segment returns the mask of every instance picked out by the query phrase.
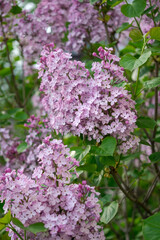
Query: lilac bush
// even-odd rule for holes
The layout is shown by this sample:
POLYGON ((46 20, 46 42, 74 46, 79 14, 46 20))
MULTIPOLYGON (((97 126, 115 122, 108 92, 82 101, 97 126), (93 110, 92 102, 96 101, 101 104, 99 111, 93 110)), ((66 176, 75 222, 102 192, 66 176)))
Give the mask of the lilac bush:
POLYGON ((24 0, 0 0, 0 137, 0 239, 41 240, 69 240, 140 239, 149 240, 153 238, 159 240, 160 236, 158 226, 160 220, 159 205, 159 188, 160 172, 159 165, 160 153, 159 100, 160 72, 159 68, 160 62, 159 54, 160 36, 160 4, 158 0, 136 0, 132 1, 102 0, 24 0))

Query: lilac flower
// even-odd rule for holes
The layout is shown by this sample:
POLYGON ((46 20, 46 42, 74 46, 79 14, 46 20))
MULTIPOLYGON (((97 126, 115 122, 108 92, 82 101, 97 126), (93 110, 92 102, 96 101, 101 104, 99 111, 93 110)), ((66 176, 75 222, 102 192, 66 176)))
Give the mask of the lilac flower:
POLYGON ((90 4, 89 1, 85 1, 81 2, 77 0, 72 0, 72 4, 69 10, 68 17, 68 22, 70 22, 69 28, 69 32, 67 46, 68 49, 73 51, 78 52, 88 43, 94 43, 99 42, 106 39, 106 35, 105 28, 100 20, 98 20, 98 11, 94 9, 93 5, 90 4))
POLYGON ((46 137, 51 132, 48 127, 47 120, 44 119, 40 125, 40 118, 33 115, 28 119, 28 124, 24 124, 28 129, 28 133, 26 136, 25 142, 28 144, 27 148, 24 152, 20 153, 18 153, 17 148, 18 146, 21 142, 19 138, 14 136, 11 130, 11 127, 5 128, 1 128, 0 131, 0 155, 1 157, 2 155, 6 162, 5 166, 1 166, 1 171, 6 168, 10 168, 19 169, 23 170, 25 173, 30 174, 32 173, 37 164, 37 159, 38 151, 37 147, 42 143, 42 139, 46 137))
POLYGON ((39 89, 44 92, 42 103, 48 115, 50 121, 51 127, 62 134, 71 133, 78 136, 81 134, 88 137, 89 140, 94 139, 98 142, 108 135, 111 135, 119 139, 120 151, 125 153, 130 149, 136 147, 139 139, 130 134, 134 131, 136 119, 135 103, 131 98, 128 91, 114 85, 115 83, 119 83, 126 80, 123 74, 124 73, 123 68, 119 67, 118 64, 119 58, 116 56, 111 54, 111 49, 104 49, 101 47, 98 49, 101 62, 95 62, 92 64, 93 78, 83 63, 79 61, 71 61, 71 55, 60 49, 54 49, 53 45, 51 44, 44 47, 39 68, 39 77, 42 77, 42 81, 39 89), (125 145, 127 141, 129 145, 125 145))
MULTIPOLYGON (((4 209, 6 213, 10 208, 12 215, 19 219, 25 226, 37 222, 43 222, 47 229, 47 233, 37 234, 33 239, 76 239, 84 239, 88 240, 91 239, 104 240, 105 238, 101 227, 96 223, 99 222, 101 209, 96 196, 98 195, 93 187, 88 186, 84 180, 81 184, 68 184, 73 174, 70 170, 76 165, 78 164, 76 160, 70 157, 69 150, 64 146, 60 140, 52 140, 51 142, 49 137, 44 139, 43 144, 39 146, 39 166, 34 171, 32 177, 27 177, 23 172, 7 169, 0 178, 0 200, 2 203, 5 199, 4 209), (60 159, 63 159, 63 167, 62 169, 60 159)), ((16 234, 9 229, 9 235, 12 240, 16 239, 16 234)), ((21 234, 24 232, 15 226, 16 230, 21 234)), ((32 238, 33 238, 33 234, 27 233, 32 238)))

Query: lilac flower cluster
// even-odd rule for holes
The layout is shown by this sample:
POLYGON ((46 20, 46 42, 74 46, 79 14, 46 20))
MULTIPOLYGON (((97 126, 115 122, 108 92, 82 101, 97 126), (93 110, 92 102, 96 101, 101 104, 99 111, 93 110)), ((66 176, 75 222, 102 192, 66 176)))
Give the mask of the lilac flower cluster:
POLYGON ((47 114, 46 113, 44 109, 42 104, 41 103, 41 98, 38 90, 37 92, 35 92, 31 99, 35 114, 36 114, 36 116, 40 117, 44 116, 43 117, 47 114))
POLYGON ((3 16, 7 14, 10 10, 12 6, 12 2, 13 3, 16 1, 6 0, 0 0, 0 15, 3 16))
POLYGON ((46 137, 51 132, 48 127, 47 121, 45 118, 41 124, 40 122, 40 118, 33 115, 27 120, 28 122, 29 123, 24 125, 28 128, 28 132, 25 141, 28 145, 26 151, 25 149, 23 153, 18 153, 17 148, 18 146, 21 142, 19 138, 14 136, 12 132, 10 127, 6 128, 1 128, 0 131, 0 155, 1 157, 2 155, 6 162, 6 164, 1 166, 1 171, 2 171, 7 168, 17 169, 22 170, 26 173, 30 175, 33 171, 37 164, 37 159, 38 151, 37 147, 42 143, 42 139, 46 137))
POLYGON ((119 139, 119 143, 121 146, 121 152, 127 152, 128 150, 137 146, 138 139, 131 134, 136 126, 135 124, 136 120, 135 102, 131 98, 128 92, 121 87, 113 85, 127 80, 123 75, 124 70, 116 64, 120 59, 116 56, 111 54, 111 49, 104 49, 101 47, 98 49, 101 62, 94 62, 92 65, 93 74, 90 74, 88 70, 85 68, 85 64, 79 61, 71 61, 71 54, 63 52, 61 49, 55 49, 53 44, 45 46, 42 52, 41 62, 39 68, 39 77, 42 77, 42 81, 39 90, 44 92, 42 102, 50 120, 51 127, 62 134, 71 133, 80 136, 80 134, 87 136, 89 140, 94 139, 98 142, 107 135, 111 135, 119 139))
POLYGON ((77 0, 72 0, 72 4, 69 10, 68 16, 68 20, 70 23, 69 28, 68 41, 66 45, 68 49, 73 51, 78 52, 88 43, 92 43, 99 42, 106 39, 106 35, 105 28, 103 24, 99 19, 98 21, 98 11, 94 9, 93 5, 90 4, 88 0, 86 1, 81 2, 77 0))
MULTIPOLYGON (((108 38, 112 39, 115 34, 115 30, 120 26, 124 19, 120 14, 120 5, 116 6, 115 9, 109 10, 107 14, 111 17, 110 18, 106 26, 108 33, 106 31, 104 24, 99 18, 99 13, 88 0, 81 2, 77 0, 71 0, 73 1, 65 0, 61 1, 55 0, 56 1, 48 0, 41 0, 34 12, 32 13, 25 11, 17 15, 11 15, 3 20, 7 23, 3 25, 3 32, 5 32, 6 37, 13 37, 19 41, 19 47, 22 54, 23 66, 24 73, 26 76, 31 74, 36 70, 35 61, 39 58, 41 46, 53 42, 59 47, 72 51, 79 52, 88 44, 104 41, 108 38), (68 41, 65 43, 61 42, 67 30, 66 23, 69 22, 68 32, 69 30, 68 41)), ((11 2, 3 0, 0 6, 2 5, 2 10, 7 13, 11 7, 11 2)), ((3 36, 3 34, 0 26, 0 35, 3 36)))
POLYGON ((36 9, 34 14, 36 18, 40 22, 44 24, 46 30, 49 30, 50 38, 50 42, 53 42, 59 46, 63 47, 63 44, 61 40, 64 38, 64 34, 67 30, 66 27, 66 23, 68 20, 68 11, 70 7, 71 3, 71 1, 69 0, 60 0, 62 1, 57 0, 51 1, 53 0, 41 0, 36 9))
POLYGON ((41 46, 47 43, 47 41, 50 42, 50 34, 46 34, 45 25, 44 23, 39 21, 35 16, 34 14, 31 14, 25 11, 24 11, 18 16, 19 17, 14 19, 12 28, 13 34, 20 44, 20 51, 22 52, 23 56, 23 67, 25 71, 25 75, 27 75, 32 74, 32 73, 35 68, 34 64, 33 64, 36 60, 38 58, 41 46))
MULTIPOLYGON (((0 156, 3 156, 4 159, 8 158, 13 159, 13 155, 14 157, 16 152, 17 153, 16 149, 15 149, 17 145, 18 141, 16 140, 19 140, 15 138, 13 139, 10 134, 10 127, 6 128, 0 128, 0 156)), ((3 170, 3 166, 1 166, 1 170, 3 170)))
MULTIPOLYGON (((143 15, 140 22, 140 26, 142 30, 142 31, 145 35, 150 29, 154 27, 154 23, 153 19, 149 17, 145 14, 146 15, 143 15)), ((156 8, 157 10, 158 8, 157 14, 154 15, 157 16, 159 12, 160 8, 160 1, 158 0, 151 0, 151 5, 154 6, 154 12, 156 8)), ((150 7, 150 1, 148 0, 146 3, 147 6, 145 7, 148 8, 150 7)))
MULTIPOLYGON (((94 188, 87 185, 85 180, 80 184, 72 184, 68 185, 73 174, 70 170, 74 168, 78 163, 75 159, 70 157, 69 150, 62 144, 61 140, 54 140, 50 141, 50 137, 47 137, 39 148, 39 152, 38 156, 39 160, 39 166, 34 171, 32 177, 28 177, 21 171, 17 171, 9 169, 6 169, 5 173, 0 177, 0 199, 2 203, 5 199, 4 209, 6 213, 10 209, 13 216, 17 217, 25 226, 37 222, 43 222, 48 231, 34 236, 30 233, 26 233, 33 239, 53 239, 69 239, 67 240, 76 239, 74 240, 82 239, 87 240, 92 239, 101 240, 105 239, 104 234, 101 227, 96 224, 99 222, 101 209, 98 203, 97 193, 95 192, 94 188)), ((8 229, 10 238, 13 240, 17 239, 17 235, 12 231, 8 229)), ((15 226, 16 230, 21 234, 23 234, 19 228, 15 226)))

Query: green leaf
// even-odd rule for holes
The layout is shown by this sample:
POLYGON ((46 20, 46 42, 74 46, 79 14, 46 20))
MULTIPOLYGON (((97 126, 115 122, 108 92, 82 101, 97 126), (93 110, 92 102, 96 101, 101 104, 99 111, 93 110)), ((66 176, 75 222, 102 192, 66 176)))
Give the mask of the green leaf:
POLYGON ((37 222, 39 223, 35 223, 30 225, 26 228, 26 230, 35 234, 39 233, 40 232, 45 232, 48 230, 43 226, 45 225, 41 222, 37 222))
POLYGON ((11 219, 11 213, 10 209, 7 213, 6 215, 5 213, 5 216, 1 218, 0 219, 0 224, 6 224, 10 223, 11 219))
POLYGON ((108 137, 104 138, 100 146, 101 149, 105 151, 106 156, 113 156, 114 152, 116 148, 117 142, 115 138, 113 137, 108 137))
POLYGON ((23 224, 20 220, 14 217, 11 218, 13 219, 11 219, 14 225, 15 225, 20 228, 24 230, 26 230, 26 229, 23 224))
POLYGON ((160 48, 156 46, 155 47, 151 47, 150 50, 152 51, 152 55, 156 56, 154 55, 160 55, 160 48))
POLYGON ((81 170, 89 172, 95 172, 97 168, 97 165, 96 164, 92 164, 86 163, 88 164, 85 164, 77 168, 77 170, 81 170))
POLYGON ((140 144, 147 145, 147 146, 151 146, 148 142, 142 139, 140 142, 140 144))
POLYGON ((150 32, 151 39, 154 39, 160 41, 160 27, 155 27, 151 28, 149 32, 150 32))
POLYGON ((128 23, 129 22, 125 22, 115 31, 118 33, 122 32, 122 31, 126 30, 131 26, 133 25, 128 23))
POLYGON ((4 229, 6 226, 5 224, 1 224, 0 222, 0 231, 4 229))
POLYGON ((0 113, 0 121, 6 120, 10 118, 10 115, 6 113, 4 114, 0 113))
POLYGON ((160 21, 160 14, 159 12, 155 18, 155 21, 158 22, 160 21))
POLYGON ((136 59, 135 57, 129 54, 125 54, 127 55, 124 55, 121 59, 119 63, 120 63, 120 67, 121 66, 125 69, 127 69, 131 71, 133 70, 136 59))
POLYGON ((124 54, 135 53, 135 49, 132 45, 128 45, 120 51, 120 53, 123 57, 124 54))
POLYGON ((146 62, 151 55, 151 51, 146 51, 148 52, 144 53, 135 61, 134 66, 132 70, 133 70, 140 67, 141 66, 146 62))
POLYGON ((113 137, 108 137, 104 138, 104 139, 99 147, 97 146, 92 146, 90 152, 90 153, 101 156, 113 156, 113 154, 116 148, 116 139, 113 137))
POLYGON ((144 220, 143 225, 142 232, 143 230, 143 235, 145 240, 159 240, 160 238, 160 213, 157 213, 152 216, 144 220))
POLYGON ((95 4, 98 0, 90 0, 91 5, 92 4, 95 4))
POLYGON ((152 10, 154 9, 155 5, 152 6, 147 8, 143 13, 143 15, 148 13, 152 10))
POLYGON ((139 152, 131 154, 130 154, 126 156, 122 156, 121 160, 124 161, 128 161, 133 160, 139 157, 141 153, 139 152))
POLYGON ((17 112, 15 115, 15 119, 19 121, 23 121, 27 119, 28 117, 28 116, 25 112, 21 111, 23 112, 17 112))
POLYGON ((159 77, 152 79, 148 81, 144 82, 144 88, 145 88, 149 89, 154 88, 160 85, 160 77, 159 77))
POLYGON ((11 72, 10 68, 4 68, 0 70, 0 76, 4 77, 5 76, 11 73, 11 72))
POLYGON ((10 12, 14 14, 18 14, 22 12, 22 8, 21 8, 17 5, 16 5, 12 7, 10 11, 10 12))
POLYGON ((100 161, 103 165, 108 166, 115 166, 116 162, 114 158, 115 157, 109 156, 102 156, 101 158, 100 156, 100 161))
POLYGON ((156 125, 157 124, 156 121, 155 121, 152 119, 148 117, 140 117, 138 118, 136 123, 139 128, 148 128, 153 129, 156 125))
POLYGON ((129 70, 132 71, 137 68, 143 65, 148 59, 151 55, 151 51, 146 51, 148 52, 144 53, 137 59, 131 55, 129 54, 127 54, 121 58, 120 62, 120 66, 124 67, 124 68, 129 70))
MULTIPOLYGON (((90 152, 90 153, 100 156, 106 156, 106 151, 103 149, 97 146, 92 146, 90 152)), ((108 154, 107 153, 107 155, 108 155, 108 154)))
POLYGON ((156 162, 160 161, 160 152, 156 152, 152 154, 149 156, 149 158, 151 161, 152 162, 156 162))
POLYGON ((130 4, 126 4, 121 7, 121 12, 126 16, 131 18, 132 17, 139 17, 143 12, 146 6, 146 1, 144 0, 135 0, 130 4))
POLYGON ((154 139, 155 142, 159 142, 160 144, 160 137, 158 137, 154 139))
POLYGON ((28 147, 28 146, 26 142, 23 142, 19 144, 17 148, 17 152, 20 153, 24 152, 28 147))
POLYGON ((113 201, 110 205, 104 208, 103 213, 101 217, 100 221, 106 224, 107 224, 114 218, 117 213, 118 209, 118 203, 117 201, 113 201))
POLYGON ((103 206, 107 203, 111 202, 112 199, 112 195, 110 194, 105 195, 104 197, 100 198, 100 200, 103 204, 103 206))
POLYGON ((106 2, 107 2, 107 6, 108 5, 112 8, 117 5, 121 3, 122 2, 124 1, 122 0, 103 0, 102 4, 106 2))
POLYGON ((86 155, 90 152, 91 147, 92 146, 88 145, 85 150, 81 153, 78 159, 79 162, 81 162, 85 159, 86 155))
POLYGON ((135 42, 143 39, 143 35, 141 33, 139 29, 132 29, 129 34, 129 37, 135 42))
POLYGON ((76 158, 77 159, 78 159, 80 155, 83 151, 82 147, 72 147, 70 148, 71 152, 72 153, 70 153, 72 157, 76 158))
POLYGON ((8 110, 7 113, 12 116, 14 116, 17 112, 21 112, 23 110, 20 108, 12 108, 8 110))

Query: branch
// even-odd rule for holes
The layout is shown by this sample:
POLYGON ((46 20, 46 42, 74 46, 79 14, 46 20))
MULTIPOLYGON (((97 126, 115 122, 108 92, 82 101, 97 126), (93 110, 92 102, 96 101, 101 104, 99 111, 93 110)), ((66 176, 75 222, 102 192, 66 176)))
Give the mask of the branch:
POLYGON ((143 203, 147 202, 151 195, 154 189, 155 188, 158 181, 159 176, 157 175, 153 181, 149 189, 148 190, 143 202, 143 203))
POLYGON ((135 203, 145 210, 145 212, 146 212, 150 215, 152 215, 152 213, 144 203, 140 202, 137 198, 132 192, 130 188, 122 181, 120 183, 119 178, 120 176, 118 174, 116 170, 113 166, 108 167, 110 168, 110 173, 113 177, 115 181, 119 187, 120 189, 125 195, 129 200, 135 203), (122 185, 123 183, 123 187, 122 185))

